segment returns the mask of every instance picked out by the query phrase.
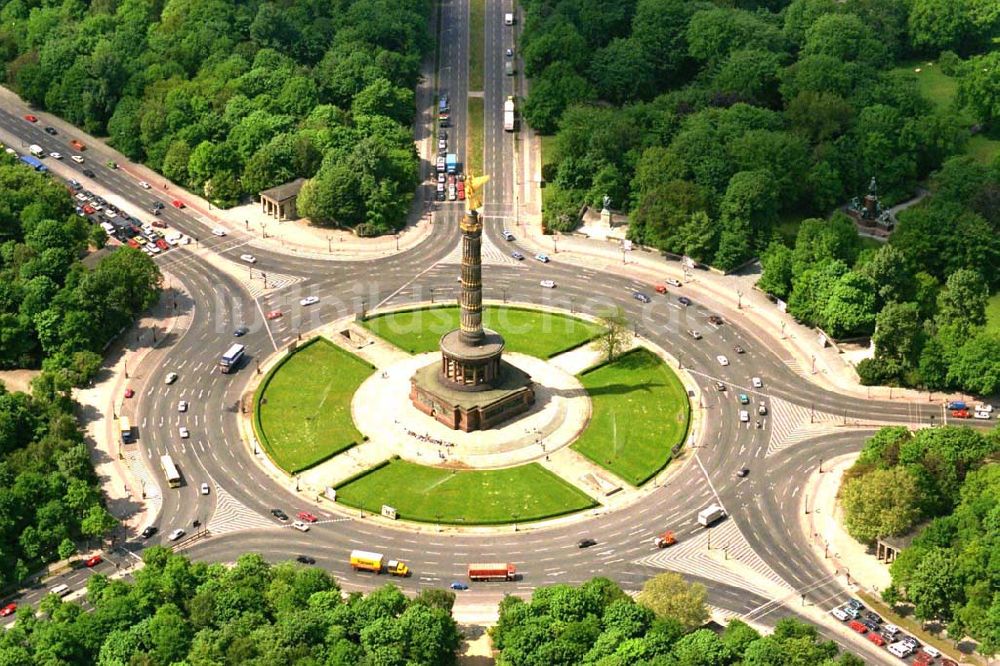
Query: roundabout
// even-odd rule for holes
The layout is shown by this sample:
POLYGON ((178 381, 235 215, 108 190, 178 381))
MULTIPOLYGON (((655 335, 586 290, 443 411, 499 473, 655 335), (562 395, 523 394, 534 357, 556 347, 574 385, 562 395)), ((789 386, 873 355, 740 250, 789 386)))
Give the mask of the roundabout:
MULTIPOLYGON (((368 322, 341 321, 320 330, 323 335, 263 363, 270 369, 256 393, 254 430, 273 464, 296 476, 296 486, 313 491, 325 507, 334 497, 337 505, 379 514, 387 505, 399 520, 455 525, 521 524, 550 519, 609 504, 634 501, 639 486, 665 468, 686 439, 690 407, 682 383, 664 361, 667 353, 645 341, 608 364, 591 338, 573 339, 572 350, 559 352, 565 341, 555 338, 550 346, 553 355, 546 359, 518 352, 505 353, 504 360, 530 379, 534 400, 527 410, 488 429, 467 432, 449 426, 411 403, 412 378, 437 367, 438 355, 431 352, 412 354, 369 332, 373 328, 389 328, 383 318, 407 319, 407 332, 417 339, 428 337, 413 321, 435 329, 452 320, 449 310, 417 309, 372 314, 368 322), (318 462, 305 468, 288 468, 282 462, 301 459, 293 453, 309 449, 318 462), (291 393, 277 402, 270 398, 274 387, 291 393), (383 319, 382 327, 364 325, 383 319), (339 429, 322 424, 337 421, 339 429), (349 428, 342 417, 350 414, 349 428)), ((525 339, 557 326, 596 335, 601 327, 567 314, 520 305, 513 308, 493 306, 489 309, 497 323, 516 320, 516 331, 525 339)))

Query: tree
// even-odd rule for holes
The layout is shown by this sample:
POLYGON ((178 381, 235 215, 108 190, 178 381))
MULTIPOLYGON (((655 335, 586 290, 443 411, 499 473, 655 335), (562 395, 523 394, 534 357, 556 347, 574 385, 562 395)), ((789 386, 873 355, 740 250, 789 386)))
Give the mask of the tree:
POLYGON ((948 276, 944 289, 938 294, 937 301, 938 314, 936 318, 939 324, 953 324, 959 326, 962 331, 968 331, 971 327, 983 325, 986 320, 986 308, 989 298, 989 290, 982 276, 973 270, 960 269, 948 276))
POLYGON ((76 546, 70 538, 64 538, 60 543, 58 547, 58 552, 60 559, 64 560, 68 559, 77 552, 76 546))
POLYGON ((947 49, 962 52, 967 52, 976 48, 985 35, 979 34, 972 15, 978 3, 974 0, 914 0, 909 13, 909 30, 911 43, 917 49, 932 53, 947 49))
POLYGON ((600 350, 606 361, 613 361, 631 346, 633 339, 633 333, 631 325, 622 308, 618 307, 606 310, 599 315, 599 321, 602 328, 602 332, 593 343, 596 349, 600 350))
POLYGON ((717 634, 708 629, 699 629, 680 638, 674 646, 672 652, 677 664, 684 666, 724 666, 730 662, 731 655, 727 647, 717 634))
POLYGON ((651 609, 658 618, 674 619, 688 630, 702 625, 708 618, 708 612, 705 605, 705 587, 697 583, 687 584, 679 574, 671 572, 657 575, 646 581, 637 599, 639 603, 651 609))
POLYGON ((956 567, 955 559, 947 550, 936 548, 930 550, 925 554, 908 582, 906 593, 908 599, 914 603, 915 616, 922 620, 938 619, 947 621, 951 619, 954 608, 964 603, 961 576, 956 567))
POLYGON ((792 281, 792 250, 779 241, 773 241, 761 255, 761 263, 764 271, 756 286, 777 298, 786 299, 791 291, 792 281))
POLYGON ((982 395, 995 395, 1000 389, 1000 333, 987 330, 979 330, 959 348, 948 368, 946 381, 966 391, 982 395))
POLYGON ((854 271, 842 275, 831 289, 830 294, 822 314, 822 319, 828 333, 837 338, 871 333, 874 328, 876 315, 875 286, 870 278, 854 271))
POLYGON ((893 359, 905 367, 915 367, 919 355, 923 332, 919 311, 916 303, 905 303, 891 302, 878 313, 873 338, 876 355, 883 358, 893 359))
POLYGON ((652 97, 654 70, 647 58, 646 53, 634 39, 618 39, 614 40, 606 47, 595 53, 589 72, 589 79, 594 85, 600 97, 616 104, 652 97))
POLYGON ((910 530, 920 517, 918 505, 919 494, 916 479, 903 467, 895 467, 890 469, 876 469, 863 476, 847 480, 842 486, 840 497, 845 513, 845 527, 854 538, 866 544, 871 544, 880 536, 898 536, 910 530))
POLYGON ((964 104, 973 110, 979 120, 991 126, 996 126, 1000 118, 1000 93, 997 89, 996 82, 996 72, 1000 70, 1000 52, 994 51, 987 54, 971 58, 959 83, 959 102, 964 104))
POLYGON ((522 115, 531 127, 541 134, 552 134, 557 130, 564 111, 570 106, 596 98, 597 93, 593 86, 570 65, 564 62, 557 62, 546 69, 533 83, 522 110, 522 115))

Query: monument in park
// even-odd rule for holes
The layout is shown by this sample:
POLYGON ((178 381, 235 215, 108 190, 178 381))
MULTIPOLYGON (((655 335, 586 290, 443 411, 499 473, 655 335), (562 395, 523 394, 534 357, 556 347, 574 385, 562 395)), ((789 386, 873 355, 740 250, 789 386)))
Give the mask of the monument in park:
POLYGON ((488 177, 466 179, 466 212, 460 224, 462 235, 461 290, 460 299, 460 327, 443 335, 440 340, 441 361, 418 369, 411 378, 410 400, 416 408, 454 429, 469 431, 489 429, 531 408, 535 398, 531 376, 501 359, 506 343, 501 335, 482 326, 482 278, 481 255, 482 225, 477 211, 482 201, 478 191, 488 177))

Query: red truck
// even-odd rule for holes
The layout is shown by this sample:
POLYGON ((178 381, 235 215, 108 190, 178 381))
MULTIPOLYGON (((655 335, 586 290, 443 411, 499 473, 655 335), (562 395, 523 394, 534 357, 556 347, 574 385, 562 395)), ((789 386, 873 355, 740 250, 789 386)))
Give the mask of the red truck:
POLYGON ((510 563, 477 563, 468 565, 468 576, 471 581, 512 581, 516 579, 516 568, 514 564, 510 563))

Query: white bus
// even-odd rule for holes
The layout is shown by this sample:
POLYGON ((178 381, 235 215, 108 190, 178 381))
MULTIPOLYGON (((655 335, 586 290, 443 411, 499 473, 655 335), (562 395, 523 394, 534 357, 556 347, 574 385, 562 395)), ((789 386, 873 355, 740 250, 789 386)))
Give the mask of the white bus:
POLYGON ((127 417, 123 416, 119 418, 120 424, 121 441, 126 444, 133 441, 133 435, 131 423, 127 417))
POLYGON ((222 357, 219 364, 221 372, 227 374, 233 372, 237 367, 245 352, 245 346, 241 344, 233 344, 229 349, 222 357))
POLYGON ((71 593, 71 588, 66 584, 59 584, 50 589, 50 593, 55 594, 60 597, 64 597, 71 593))
POLYGON ((179 487, 181 483, 181 476, 170 455, 163 455, 160 459, 162 470, 168 483, 169 487, 174 488, 179 487))

